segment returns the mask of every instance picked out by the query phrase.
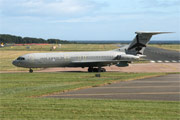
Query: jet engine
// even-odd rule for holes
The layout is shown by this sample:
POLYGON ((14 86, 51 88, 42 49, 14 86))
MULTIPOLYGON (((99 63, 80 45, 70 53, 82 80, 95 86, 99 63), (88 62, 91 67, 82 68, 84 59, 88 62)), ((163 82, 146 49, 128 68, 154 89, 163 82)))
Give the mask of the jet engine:
POLYGON ((118 60, 127 61, 139 60, 140 56, 131 55, 125 54, 123 55, 119 55, 115 58, 118 60))
POLYGON ((128 62, 129 63, 128 61, 122 61, 118 63, 117 62, 116 66, 121 67, 125 67, 129 66, 128 62))

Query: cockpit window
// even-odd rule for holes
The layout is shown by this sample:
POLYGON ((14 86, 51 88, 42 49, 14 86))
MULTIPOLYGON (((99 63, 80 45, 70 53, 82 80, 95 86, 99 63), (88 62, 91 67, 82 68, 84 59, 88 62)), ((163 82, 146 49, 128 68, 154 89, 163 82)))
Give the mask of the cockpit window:
POLYGON ((25 58, 23 57, 18 57, 17 60, 25 60, 25 58))

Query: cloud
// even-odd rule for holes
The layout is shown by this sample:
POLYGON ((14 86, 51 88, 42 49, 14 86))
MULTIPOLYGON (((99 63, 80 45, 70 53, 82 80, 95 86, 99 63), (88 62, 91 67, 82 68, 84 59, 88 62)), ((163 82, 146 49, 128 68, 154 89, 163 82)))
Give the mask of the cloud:
POLYGON ((53 20, 49 22, 52 23, 79 23, 83 22, 87 23, 87 22, 91 23, 94 22, 111 22, 124 20, 131 19, 139 18, 140 14, 131 14, 119 13, 115 13, 117 14, 112 14, 100 15, 86 16, 74 18, 63 19, 57 20, 53 20))
POLYGON ((96 22, 101 21, 106 19, 107 21, 108 17, 106 16, 84 16, 86 17, 72 18, 60 20, 54 20, 50 22, 53 23, 72 23, 87 22, 96 22))
POLYGON ((151 7, 160 7, 158 8, 164 7, 162 8, 166 7, 169 7, 180 6, 180 0, 144 0, 146 1, 142 0, 141 2, 145 4, 145 7, 148 7, 146 6, 151 7))
POLYGON ((5 15, 13 15, 17 16, 26 15, 30 15, 34 16, 41 15, 46 15, 50 16, 57 15, 62 15, 66 16, 71 15, 80 15, 85 14, 89 12, 93 12, 99 9, 105 5, 104 3, 99 3, 92 1, 88 0, 84 1, 86 0, 20 0, 16 1, 12 0, 6 1, 4 0, 3 2, 2 13, 5 15))

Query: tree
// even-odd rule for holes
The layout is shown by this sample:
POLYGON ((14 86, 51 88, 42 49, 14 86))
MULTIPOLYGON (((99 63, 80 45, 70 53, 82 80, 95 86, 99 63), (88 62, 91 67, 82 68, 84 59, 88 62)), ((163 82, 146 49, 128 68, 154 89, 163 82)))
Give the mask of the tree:
POLYGON ((40 38, 25 37, 23 38, 19 36, 17 36, 6 34, 0 34, 0 42, 3 43, 13 43, 17 44, 32 43, 43 43, 58 44, 64 44, 73 43, 75 42, 70 42, 65 40, 55 39, 49 39, 47 40, 40 38))

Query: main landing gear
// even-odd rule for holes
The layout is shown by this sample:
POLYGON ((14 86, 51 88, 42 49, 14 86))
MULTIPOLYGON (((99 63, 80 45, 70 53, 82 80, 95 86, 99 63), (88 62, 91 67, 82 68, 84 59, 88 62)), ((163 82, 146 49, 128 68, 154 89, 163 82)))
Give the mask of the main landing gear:
POLYGON ((106 69, 104 68, 99 67, 97 68, 89 67, 88 70, 88 72, 106 72, 106 69))
POLYGON ((33 71, 30 67, 29 72, 29 73, 33 73, 33 71))

